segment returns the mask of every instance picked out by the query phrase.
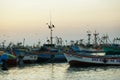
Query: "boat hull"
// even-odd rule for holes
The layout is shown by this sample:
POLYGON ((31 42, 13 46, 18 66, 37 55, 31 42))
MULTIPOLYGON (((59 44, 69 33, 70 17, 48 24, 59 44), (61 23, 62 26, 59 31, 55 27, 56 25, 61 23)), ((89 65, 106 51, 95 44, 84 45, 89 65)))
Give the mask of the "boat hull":
POLYGON ((85 62, 81 61, 77 61, 73 60, 74 61, 70 61, 69 63, 71 67, 84 67, 97 66, 120 66, 119 64, 105 64, 95 63, 85 62))
POLYGON ((37 61, 38 57, 38 55, 30 54, 29 55, 25 55, 23 58, 23 62, 26 64, 35 63, 37 61))
POLYGON ((106 58, 102 56, 90 56, 89 54, 89 56, 78 54, 76 56, 76 53, 73 54, 65 53, 64 54, 67 60, 71 67, 72 66, 78 67, 82 66, 80 67, 87 66, 120 66, 120 58, 118 57, 115 58, 113 57, 106 58))
POLYGON ((17 60, 15 59, 11 59, 7 61, 8 66, 10 67, 17 66, 17 60))
POLYGON ((66 60, 65 56, 63 55, 65 54, 59 53, 40 53, 39 55, 38 53, 38 58, 37 62, 40 63, 47 62, 45 63, 58 62, 65 62, 66 60))
MULTIPOLYGON (((13 67, 17 66, 17 60, 15 59, 9 59, 7 62, 7 66, 9 67, 13 67)), ((0 66, 2 66, 3 62, 1 60, 0 62, 0 66)))

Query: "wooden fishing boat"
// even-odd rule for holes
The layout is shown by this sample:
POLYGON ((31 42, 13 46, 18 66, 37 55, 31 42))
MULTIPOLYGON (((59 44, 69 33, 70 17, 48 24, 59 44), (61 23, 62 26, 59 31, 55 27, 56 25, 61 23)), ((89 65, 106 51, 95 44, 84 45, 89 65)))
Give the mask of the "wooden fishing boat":
POLYGON ((109 55, 108 51, 109 53, 109 50, 104 52, 105 53, 97 52, 91 51, 93 52, 87 51, 80 51, 82 50, 78 51, 66 51, 64 54, 67 60, 71 67, 72 66, 120 66, 120 57, 120 51, 117 51, 117 53, 119 53, 119 54, 116 54, 115 55, 115 51, 116 53, 115 49, 111 48, 114 50, 114 55, 113 53, 111 56, 111 52, 109 55))
POLYGON ((18 59, 22 57, 23 62, 26 64, 27 62, 27 64, 32 63, 37 61, 38 57, 38 55, 32 54, 32 53, 27 51, 27 49, 17 48, 13 48, 12 52, 16 55, 17 59, 17 62, 20 60, 18 59))
POLYGON ((1 51, 0 52, 0 64, 2 65, 3 62, 2 61, 3 59, 7 61, 7 65, 10 66, 16 66, 17 64, 17 60, 16 56, 12 53, 5 51, 7 52, 1 51))
POLYGON ((38 55, 38 59, 37 62, 40 63, 44 62, 48 63, 51 62, 65 62, 66 60, 66 59, 61 49, 62 48, 59 48, 55 47, 55 44, 50 45, 52 44, 44 44, 40 49, 40 50, 36 52, 31 52, 34 54, 38 55))

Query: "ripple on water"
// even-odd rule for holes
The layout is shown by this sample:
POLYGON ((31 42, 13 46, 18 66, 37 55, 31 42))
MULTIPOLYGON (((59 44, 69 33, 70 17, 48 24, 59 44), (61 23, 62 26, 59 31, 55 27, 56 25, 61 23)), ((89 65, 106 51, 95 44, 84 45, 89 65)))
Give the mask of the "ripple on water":
POLYGON ((37 64, 27 65, 26 67, 20 68, 17 67, 11 68, 7 71, 2 71, 1 69, 0 74, 0 80, 109 80, 107 79, 112 80, 120 80, 120 69, 119 69, 120 67, 90 67, 82 68, 84 67, 80 68, 74 68, 68 67, 70 66, 66 63, 56 63, 52 64, 48 63, 50 64, 39 64, 41 65, 37 64))

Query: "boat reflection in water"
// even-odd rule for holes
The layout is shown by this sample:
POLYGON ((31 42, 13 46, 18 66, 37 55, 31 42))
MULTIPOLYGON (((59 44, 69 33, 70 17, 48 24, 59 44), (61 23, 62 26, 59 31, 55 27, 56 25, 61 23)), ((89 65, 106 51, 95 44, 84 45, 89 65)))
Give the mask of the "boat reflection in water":
POLYGON ((8 70, 9 71, 4 71, 0 70, 0 80, 109 80, 107 79, 112 80, 120 80, 120 69, 118 68, 120 68, 119 66, 115 67, 117 66, 96 67, 78 67, 80 68, 69 67, 68 63, 49 63, 47 64, 33 64, 27 65, 23 68, 14 67, 8 70))

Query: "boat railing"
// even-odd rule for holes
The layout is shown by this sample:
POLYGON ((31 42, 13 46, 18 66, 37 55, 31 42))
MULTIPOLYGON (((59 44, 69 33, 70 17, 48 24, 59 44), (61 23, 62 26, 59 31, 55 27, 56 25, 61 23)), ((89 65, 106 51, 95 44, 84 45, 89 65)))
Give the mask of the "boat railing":
POLYGON ((120 55, 105 55, 105 57, 110 58, 116 57, 120 57, 120 55))
POLYGON ((96 57, 109 58, 120 58, 120 55, 111 55, 101 54, 103 55, 96 53, 92 54, 94 53, 89 54, 91 53, 79 53, 75 54, 77 53, 72 53, 73 55, 80 56, 78 55, 87 56, 96 57))

